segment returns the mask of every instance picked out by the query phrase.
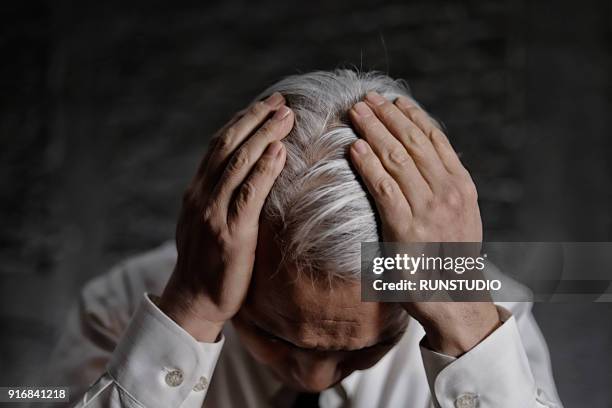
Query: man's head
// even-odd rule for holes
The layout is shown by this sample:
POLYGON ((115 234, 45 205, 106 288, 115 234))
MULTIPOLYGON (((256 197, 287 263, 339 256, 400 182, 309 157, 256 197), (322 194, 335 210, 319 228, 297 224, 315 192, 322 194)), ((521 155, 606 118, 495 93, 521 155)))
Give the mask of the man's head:
POLYGON ((295 115, 294 128, 283 141, 287 151, 286 163, 264 206, 252 283, 247 302, 233 321, 244 343, 254 357, 267 366, 287 385, 306 391, 318 391, 330 387, 355 370, 371 367, 397 342, 405 329, 407 316, 397 304, 361 303, 359 282, 360 264, 360 243, 366 241, 380 241, 381 233, 373 203, 349 162, 346 150, 357 138, 347 117, 347 111, 369 91, 375 91, 392 100, 402 95, 409 96, 408 88, 402 83, 380 74, 339 70, 331 72, 317 72, 289 77, 275 84, 261 94, 258 100, 276 92, 281 92, 295 115))

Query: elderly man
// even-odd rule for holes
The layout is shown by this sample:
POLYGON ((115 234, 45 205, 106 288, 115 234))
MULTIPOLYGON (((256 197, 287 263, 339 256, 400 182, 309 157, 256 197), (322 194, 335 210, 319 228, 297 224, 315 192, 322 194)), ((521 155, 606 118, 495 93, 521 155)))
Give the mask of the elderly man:
POLYGON ((559 407, 560 403, 554 385, 546 345, 526 303, 457 302, 383 303, 360 301, 360 241, 421 242, 481 242, 482 228, 475 186, 443 132, 417 104, 402 83, 380 74, 341 70, 292 76, 275 84, 219 131, 185 194, 174 246, 170 244, 124 263, 85 286, 78 309, 73 312, 51 365, 58 383, 70 384, 77 406, 105 407, 308 407, 559 407))

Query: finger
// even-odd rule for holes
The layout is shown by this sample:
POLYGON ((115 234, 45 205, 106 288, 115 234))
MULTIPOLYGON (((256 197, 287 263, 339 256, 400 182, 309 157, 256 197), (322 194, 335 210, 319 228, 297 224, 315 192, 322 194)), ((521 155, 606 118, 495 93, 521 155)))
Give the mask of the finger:
POLYGON ((204 168, 203 178, 204 184, 210 186, 210 182, 217 179, 233 153, 255 130, 261 126, 271 113, 280 108, 285 102, 284 98, 280 93, 276 92, 263 101, 259 101, 254 103, 241 114, 241 111, 231 119, 218 133, 207 164, 204 168))
POLYGON ((240 187, 230 208, 228 214, 228 228, 233 228, 258 227, 260 214, 266 199, 276 179, 282 170, 286 159, 286 152, 282 143, 277 140, 268 146, 266 150, 244 182, 240 187))
POLYGON ((396 106, 388 100, 375 92, 368 92, 366 96, 366 102, 376 115, 389 130, 402 144, 410 154, 424 178, 426 179, 432 189, 446 179, 447 172, 441 160, 431 142, 416 124, 415 124, 396 106))
POLYGON ((414 161, 402 143, 394 137, 368 106, 364 102, 359 102, 348 113, 357 130, 368 143, 376 154, 378 160, 399 185, 405 197, 413 209, 422 208, 432 196, 432 190, 417 167, 414 161))
POLYGON ((350 149, 351 160, 362 178, 368 190, 373 197, 385 228, 396 228, 397 226, 404 225, 411 219, 412 215, 410 205, 404 196, 398 184, 390 174, 385 169, 382 163, 367 142, 361 139, 354 142, 350 149))
POLYGON ((232 156, 218 181, 213 193, 213 198, 219 207, 227 210, 232 197, 249 173, 266 148, 273 142, 281 140, 289 134, 293 125, 294 114, 287 106, 282 106, 259 130, 239 147, 232 156))
POLYGON ((223 127, 218 130, 210 140, 208 144, 206 152, 203 158, 199 164, 198 168, 194 177, 194 181, 201 180, 206 173, 208 168, 211 155, 215 152, 216 147, 219 140, 224 135, 228 128, 232 126, 248 112, 249 108, 248 106, 247 108, 243 109, 235 114, 233 116, 223 127))
POLYGON ((425 111, 409 98, 401 96, 395 101, 395 105, 428 137, 438 154, 447 170, 452 174, 462 173, 465 169, 455 151, 446 136, 432 118, 425 111))

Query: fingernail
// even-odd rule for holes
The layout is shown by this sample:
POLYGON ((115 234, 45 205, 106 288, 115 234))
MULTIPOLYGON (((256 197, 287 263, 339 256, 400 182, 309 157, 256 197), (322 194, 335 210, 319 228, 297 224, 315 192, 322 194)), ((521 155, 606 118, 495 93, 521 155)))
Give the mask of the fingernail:
POLYGON ((372 91, 371 91, 366 94, 366 100, 367 100, 375 105, 381 105, 385 103, 386 99, 376 92, 372 91))
POLYGON ((282 102, 283 101, 283 97, 279 92, 275 92, 266 99, 265 102, 268 105, 272 107, 276 106, 282 102))
POLYGON ((275 120, 279 121, 287 117, 291 111, 287 106, 281 106, 275 113, 272 117, 273 120, 275 120))
POLYGON ((274 142, 268 146, 266 154, 269 156, 275 157, 276 156, 279 154, 282 147, 282 144, 279 142, 274 142))
POLYGON ((361 117, 367 117, 372 115, 372 112, 370 108, 363 102, 357 102, 359 103, 355 104, 353 108, 357 114, 361 117))
POLYGON ((366 142, 360 139, 353 144, 353 147, 358 154, 365 154, 367 151, 366 142))

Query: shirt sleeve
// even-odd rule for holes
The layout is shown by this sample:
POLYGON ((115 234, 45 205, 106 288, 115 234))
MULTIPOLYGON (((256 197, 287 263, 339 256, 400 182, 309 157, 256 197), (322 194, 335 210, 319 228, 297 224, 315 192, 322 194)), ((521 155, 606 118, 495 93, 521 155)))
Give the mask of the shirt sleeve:
POLYGON ((526 310, 517 309, 518 318, 503 307, 496 306, 503 324, 471 350, 458 358, 449 356, 430 350, 421 342, 421 353, 434 404, 438 408, 483 408, 494 407, 498 408, 535 407, 561 407, 552 378, 546 345, 531 314, 529 306, 526 310))
POLYGON ((201 343, 196 340, 162 312, 146 294, 111 356, 106 372, 85 393, 76 404, 77 407, 200 407, 203 402, 218 358, 224 342, 223 336, 216 343, 201 343))

